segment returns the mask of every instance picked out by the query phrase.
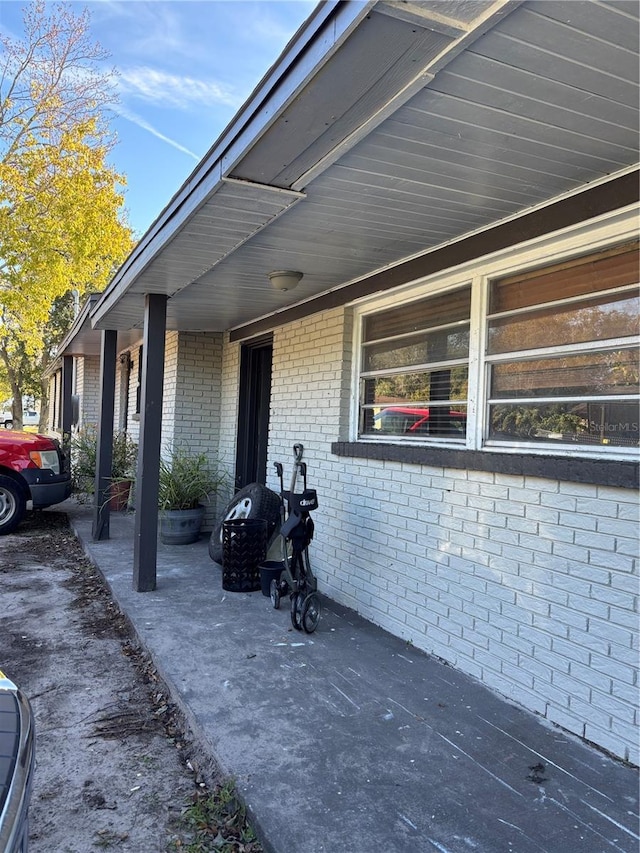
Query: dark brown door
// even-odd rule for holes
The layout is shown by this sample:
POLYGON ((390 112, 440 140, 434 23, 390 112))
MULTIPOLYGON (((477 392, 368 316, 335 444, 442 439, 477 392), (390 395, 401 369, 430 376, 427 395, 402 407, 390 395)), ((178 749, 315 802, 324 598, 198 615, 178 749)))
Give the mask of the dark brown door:
POLYGON ((242 346, 241 353, 236 470, 235 486, 237 490, 252 482, 266 484, 266 472, 270 406, 272 362, 272 336, 242 346))

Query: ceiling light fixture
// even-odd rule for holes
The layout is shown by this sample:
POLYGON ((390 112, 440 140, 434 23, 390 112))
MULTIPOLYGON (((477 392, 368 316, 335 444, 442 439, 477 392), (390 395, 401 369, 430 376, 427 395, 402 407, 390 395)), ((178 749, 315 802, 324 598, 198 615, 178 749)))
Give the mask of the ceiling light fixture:
POLYGON ((294 289, 302 278, 303 272, 288 270, 277 270, 269 273, 268 277, 274 290, 286 291, 294 289))

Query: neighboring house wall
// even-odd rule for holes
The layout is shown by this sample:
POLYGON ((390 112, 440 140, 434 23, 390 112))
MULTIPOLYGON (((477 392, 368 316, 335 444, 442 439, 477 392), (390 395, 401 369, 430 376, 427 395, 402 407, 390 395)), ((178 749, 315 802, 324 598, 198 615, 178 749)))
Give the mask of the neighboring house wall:
MULTIPOLYGON (((161 447, 164 452, 174 445, 183 445, 196 453, 202 451, 216 461, 220 440, 222 335, 211 333, 167 332, 165 344, 165 361, 161 447)), ((140 432, 140 415, 137 410, 139 394, 138 382, 141 347, 137 345, 118 353, 115 387, 114 431, 122 427, 126 372, 121 367, 121 361, 128 353, 131 360, 126 431, 138 443, 140 432)), ((81 425, 97 425, 99 418, 99 358, 86 358, 77 359, 77 388, 74 392, 80 394, 81 425)), ((215 497, 208 508, 205 520, 205 530, 212 526, 217 514, 215 497)), ((226 500, 228 493, 224 493, 220 500, 226 500)))
POLYGON ((79 397, 79 406, 80 418, 78 426, 80 428, 89 424, 97 424, 99 416, 100 366, 100 357, 94 357, 75 358, 76 368, 76 388, 75 392, 79 397))

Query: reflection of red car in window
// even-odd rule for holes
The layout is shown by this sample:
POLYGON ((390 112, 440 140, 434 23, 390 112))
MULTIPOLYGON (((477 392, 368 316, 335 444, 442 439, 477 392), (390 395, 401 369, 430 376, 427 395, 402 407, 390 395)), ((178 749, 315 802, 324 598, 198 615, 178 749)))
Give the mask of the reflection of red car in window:
POLYGON ((374 430, 389 435, 423 435, 457 437, 461 438, 466 435, 466 412, 447 410, 439 407, 434 409, 393 406, 384 409, 374 416, 374 430))

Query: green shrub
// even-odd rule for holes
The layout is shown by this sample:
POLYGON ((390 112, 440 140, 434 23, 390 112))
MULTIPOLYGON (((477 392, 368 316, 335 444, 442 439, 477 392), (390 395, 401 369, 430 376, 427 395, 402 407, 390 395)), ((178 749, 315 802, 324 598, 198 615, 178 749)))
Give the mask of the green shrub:
MULTIPOLYGON (((75 491, 86 494, 93 494, 94 490, 97 454, 97 427, 93 424, 88 424, 80 429, 73 437, 71 443, 71 471, 75 491)), ((138 444, 124 431, 117 431, 113 435, 111 479, 115 481, 127 479, 135 480, 138 452, 138 444)))
POLYGON ((192 453, 180 446, 171 450, 160 460, 158 505, 161 510, 193 509, 203 502, 209 502, 212 496, 218 493, 226 480, 226 474, 220 471, 218 465, 210 460, 204 452, 192 453))

